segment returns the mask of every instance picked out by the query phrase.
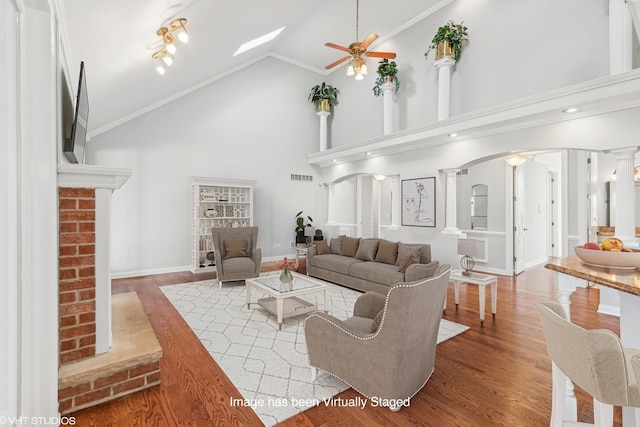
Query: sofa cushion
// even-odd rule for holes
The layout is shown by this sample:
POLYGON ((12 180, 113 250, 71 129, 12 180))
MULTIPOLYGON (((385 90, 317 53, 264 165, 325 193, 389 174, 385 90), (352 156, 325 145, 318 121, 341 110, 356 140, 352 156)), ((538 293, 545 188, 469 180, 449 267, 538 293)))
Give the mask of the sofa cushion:
POLYGON ((360 238, 355 238, 344 236, 342 239, 341 250, 340 254, 344 256, 355 257, 358 249, 359 243, 360 238))
POLYGON ((224 259, 228 259, 238 257, 248 257, 247 249, 248 245, 248 241, 243 239, 227 239, 223 241, 226 254, 224 259))
POLYGON ((375 260, 375 257, 378 249, 379 239, 360 239, 358 249, 355 258, 360 259, 366 261, 371 261, 375 260))
POLYGON ((403 260, 412 253, 415 249, 419 249, 421 248, 421 244, 407 244, 399 242, 398 245, 398 255, 396 265, 399 265, 402 260, 403 260))
POLYGON ((330 248, 326 241, 322 240, 320 241, 316 241, 315 244, 316 249, 318 255, 325 255, 330 254, 332 253, 330 248))
MULTIPOLYGON (((398 267, 398 271, 404 273, 409 265, 420 262, 420 250, 418 247, 411 252, 400 261, 398 267)), ((400 254, 397 258, 400 259, 400 254)))
POLYGON ((375 260, 377 262, 396 265, 396 263, 398 252, 398 243, 387 241, 389 240, 380 239, 379 242, 378 251, 376 255, 375 260))
POLYGON ((349 274, 350 266, 359 263, 363 263, 363 261, 350 257, 340 256, 342 255, 329 254, 331 255, 318 255, 311 257, 310 264, 315 267, 347 275, 349 274))
POLYGON ((368 281, 382 284, 390 286, 396 283, 404 281, 404 274, 399 272, 394 263, 393 265, 384 263, 374 262, 366 262, 360 261, 359 263, 351 265, 349 271, 350 276, 362 279, 368 281))
POLYGON ((381 309, 376 315, 373 320, 371 333, 375 333, 378 329, 379 327, 383 317, 384 309, 381 309))
POLYGON ((343 235, 330 239, 330 245, 331 253, 338 255, 342 254, 341 253, 341 246, 343 235))
POLYGON ((238 273, 245 273, 256 270, 256 264, 251 257, 236 257, 234 258, 226 259, 222 261, 222 267, 225 275, 229 274, 238 273))

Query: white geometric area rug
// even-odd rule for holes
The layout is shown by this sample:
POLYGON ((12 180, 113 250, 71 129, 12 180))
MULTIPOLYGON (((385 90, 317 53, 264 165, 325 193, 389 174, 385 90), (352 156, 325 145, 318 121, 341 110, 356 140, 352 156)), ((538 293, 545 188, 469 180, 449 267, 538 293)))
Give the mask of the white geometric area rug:
MULTIPOLYGON (((303 326, 305 315, 284 319, 282 330, 278 331, 277 318, 252 301, 251 308, 247 309, 244 282, 226 282, 220 290, 215 279, 176 285, 162 286, 161 290, 182 316, 214 359, 244 397, 242 402, 235 401, 230 403, 251 406, 266 426, 271 426, 318 404, 331 404, 329 398, 349 388, 347 384, 319 370, 315 382, 310 381, 311 372, 307 360, 303 326)), ((361 293, 335 285, 330 290, 329 313, 342 320, 351 316, 355 300, 361 293)), ((465 331, 468 327, 442 319, 438 337, 439 343, 465 331)), ((323 292, 304 295, 304 299, 321 307, 324 303, 323 292)), ((262 298, 256 289, 257 297, 262 298)))

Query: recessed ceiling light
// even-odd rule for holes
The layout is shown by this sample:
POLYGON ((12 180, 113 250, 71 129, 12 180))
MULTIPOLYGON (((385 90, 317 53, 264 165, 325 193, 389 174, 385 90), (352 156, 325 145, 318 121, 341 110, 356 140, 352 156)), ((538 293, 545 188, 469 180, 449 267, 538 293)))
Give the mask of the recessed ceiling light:
POLYGON ((368 152, 370 151, 363 153, 366 155, 371 155, 372 153, 373 152, 368 152))
POLYGON ((233 55, 234 56, 266 43, 276 38, 285 27, 284 26, 274 31, 254 39, 241 45, 238 49, 233 55))
POLYGON ((562 111, 562 112, 567 113, 573 113, 579 110, 577 109, 579 108, 573 107, 569 107, 571 108, 567 108, 563 110, 562 111))
POLYGON ((454 137, 458 136, 458 134, 454 132, 455 133, 449 133, 448 136, 450 137, 454 137))
POLYGON ((333 163, 337 162, 337 159, 332 159, 331 162, 335 162, 333 163))

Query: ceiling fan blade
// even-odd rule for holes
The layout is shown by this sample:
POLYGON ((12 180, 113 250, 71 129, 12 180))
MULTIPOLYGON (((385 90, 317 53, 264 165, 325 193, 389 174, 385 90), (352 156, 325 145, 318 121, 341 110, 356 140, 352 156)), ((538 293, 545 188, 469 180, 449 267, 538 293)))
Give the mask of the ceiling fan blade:
POLYGON ((393 59, 396 57, 396 53, 388 52, 366 52, 365 55, 371 57, 384 58, 393 59))
POLYGON ((325 43, 325 46, 340 50, 351 53, 351 52, 348 48, 332 43, 325 43))
POLYGON ((342 63, 351 58, 351 56, 346 56, 332 63, 325 67, 325 69, 330 69, 342 63))
POLYGON ((367 36, 360 45, 360 47, 366 50, 369 45, 378 38, 378 35, 374 33, 369 33, 367 36))

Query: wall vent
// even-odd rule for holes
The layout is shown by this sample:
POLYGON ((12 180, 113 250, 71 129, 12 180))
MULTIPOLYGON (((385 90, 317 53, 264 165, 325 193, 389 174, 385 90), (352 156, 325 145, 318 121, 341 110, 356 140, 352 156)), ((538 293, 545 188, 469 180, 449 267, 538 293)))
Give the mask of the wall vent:
POLYGON ((290 179, 291 181, 295 181, 312 182, 313 180, 313 176, 309 175, 297 174, 292 174, 294 173, 290 174, 290 179))

